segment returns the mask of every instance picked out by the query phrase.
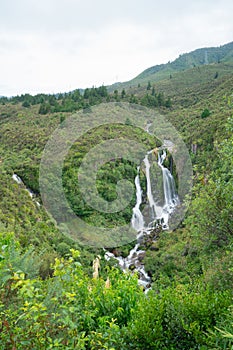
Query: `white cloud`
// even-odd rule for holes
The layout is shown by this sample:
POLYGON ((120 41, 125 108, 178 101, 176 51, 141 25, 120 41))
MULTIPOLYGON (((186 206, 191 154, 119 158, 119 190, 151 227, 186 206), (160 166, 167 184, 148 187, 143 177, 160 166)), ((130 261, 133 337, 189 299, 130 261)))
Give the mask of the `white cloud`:
POLYGON ((2 0, 0 18, 0 74, 1 78, 0 95, 9 95, 27 92, 51 92, 65 91, 81 87, 113 83, 130 79, 148 67, 174 59, 181 53, 190 51, 203 46, 215 46, 232 41, 233 24, 231 18, 233 4, 228 0, 223 0, 220 4, 217 0, 205 1, 187 2, 183 0, 173 2, 166 0, 159 4, 151 0, 142 1, 138 0, 120 0, 111 3, 106 0, 95 1, 63 0, 38 1, 32 0, 2 0))

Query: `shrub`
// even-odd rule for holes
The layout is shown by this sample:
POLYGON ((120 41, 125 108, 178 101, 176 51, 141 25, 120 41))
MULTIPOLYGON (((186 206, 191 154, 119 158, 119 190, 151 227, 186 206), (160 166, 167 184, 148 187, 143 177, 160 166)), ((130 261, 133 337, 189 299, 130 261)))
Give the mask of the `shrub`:
POLYGON ((209 115, 210 117, 211 111, 210 113, 209 109, 206 108, 206 110, 205 108, 201 114, 201 118, 203 118, 203 119, 208 117, 209 115))

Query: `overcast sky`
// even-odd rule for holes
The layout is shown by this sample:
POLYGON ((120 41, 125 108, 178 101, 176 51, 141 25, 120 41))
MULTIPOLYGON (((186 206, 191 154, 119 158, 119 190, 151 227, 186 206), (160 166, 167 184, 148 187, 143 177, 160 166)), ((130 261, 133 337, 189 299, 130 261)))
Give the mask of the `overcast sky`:
POLYGON ((186 0, 116 0, 0 0, 0 95, 9 96, 28 92, 34 94, 39 92, 56 93, 80 88, 110 84, 131 79, 148 67, 173 60, 181 54, 201 47, 218 46, 233 41, 233 0, 197 0, 190 2, 186 0))

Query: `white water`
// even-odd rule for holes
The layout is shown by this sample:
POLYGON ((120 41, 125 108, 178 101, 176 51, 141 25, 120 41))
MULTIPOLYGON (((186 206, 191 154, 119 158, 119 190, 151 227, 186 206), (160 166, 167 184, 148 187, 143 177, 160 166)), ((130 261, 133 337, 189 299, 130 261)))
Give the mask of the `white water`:
POLYGON ((149 154, 153 153, 152 152, 151 150, 145 157, 143 161, 145 166, 146 179, 147 185, 147 196, 148 202, 150 209, 150 218, 148 226, 148 228, 153 226, 153 223, 155 219, 160 220, 162 216, 162 208, 158 205, 157 204, 152 192, 151 178, 151 174, 150 171, 151 165, 149 159, 149 154))
POLYGON ((163 182, 164 204, 162 210, 162 214, 161 218, 163 223, 163 229, 168 229, 169 227, 168 223, 169 219, 169 215, 174 211, 175 206, 179 204, 179 199, 177 193, 176 194, 175 182, 173 177, 169 170, 163 166, 163 163, 166 158, 166 152, 164 149, 162 155, 158 154, 158 164, 162 171, 163 181, 163 182))
POLYGON ((147 154, 143 161, 145 165, 146 178, 147 182, 147 200, 148 198, 149 205, 151 209, 151 215, 152 219, 155 218, 156 214, 156 204, 153 197, 152 192, 151 184, 150 173, 150 163, 148 158, 148 154, 147 154))
POLYGON ((140 184, 140 180, 139 175, 140 167, 138 167, 137 171, 138 171, 137 175, 135 179, 136 195, 136 199, 137 199, 135 207, 133 209, 133 213, 132 217, 131 222, 132 227, 137 231, 141 231, 144 227, 144 219, 142 214, 140 210, 140 206, 142 202, 142 190, 140 184))
MULTIPOLYGON (((139 284, 143 286, 146 292, 150 289, 150 285, 151 281, 150 277, 146 272, 141 258, 146 252, 140 249, 140 239, 144 236, 148 235, 153 229, 159 225, 161 226, 163 230, 169 229, 169 218, 175 208, 179 203, 179 199, 176 191, 174 178, 168 169, 163 164, 167 156, 164 149, 160 155, 158 152, 158 159, 157 163, 161 171, 163 186, 163 198, 159 198, 158 193, 154 195, 151 178, 152 177, 151 170, 151 164, 149 158, 149 156, 153 151, 148 152, 142 163, 144 167, 146 177, 147 189, 146 193, 149 210, 149 219, 145 219, 141 211, 140 207, 142 203, 143 192, 140 183, 140 176, 139 178, 140 166, 137 170, 137 175, 135 179, 136 195, 136 203, 133 212, 131 222, 132 227, 138 232, 136 245, 130 252, 126 258, 120 257, 115 257, 118 261, 119 265, 125 273, 128 269, 138 271, 139 277, 139 284), (150 223, 145 224, 146 221, 150 223)), ((104 256, 108 260, 115 255, 108 252, 104 256)))
POLYGON ((163 166, 163 162, 164 162, 166 158, 166 153, 164 149, 162 154, 158 154, 158 161, 157 163, 162 172, 163 188, 163 192, 164 198, 156 198, 153 194, 152 186, 151 181, 151 165, 149 160, 149 156, 153 151, 148 152, 143 161, 145 167, 145 171, 147 186, 147 198, 150 211, 149 225, 145 228, 145 221, 142 213, 140 209, 140 206, 142 202, 142 192, 141 187, 139 181, 139 168, 137 176, 135 180, 136 188, 136 197, 137 199, 135 207, 133 209, 132 226, 135 230, 140 231, 143 229, 147 230, 153 228, 156 222, 162 225, 163 229, 168 229, 169 227, 168 223, 169 219, 169 216, 173 211, 175 207, 179 202, 179 199, 176 192, 175 184, 174 179, 172 175, 168 169, 163 166), (163 205, 160 205, 161 201, 163 201, 163 205))
POLYGON ((21 178, 16 174, 13 174, 12 176, 13 180, 17 182, 19 184, 23 184, 23 182, 21 178))
MULTIPOLYGON (((18 185, 22 185, 26 188, 25 189, 31 198, 32 199, 34 200, 35 195, 31 189, 27 188, 24 184, 24 183, 20 177, 16 174, 14 174, 13 173, 12 178, 15 182, 17 182, 18 185)), ((37 201, 35 201, 36 205, 39 207, 40 207, 40 203, 37 201)))

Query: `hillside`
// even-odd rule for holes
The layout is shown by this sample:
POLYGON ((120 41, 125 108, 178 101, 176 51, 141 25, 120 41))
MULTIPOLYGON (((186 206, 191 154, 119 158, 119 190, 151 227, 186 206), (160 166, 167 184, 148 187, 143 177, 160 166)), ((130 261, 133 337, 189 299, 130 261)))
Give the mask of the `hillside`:
MULTIPOLYGON (((173 62, 149 68, 132 81, 119 85, 114 85, 109 91, 105 86, 55 95, 41 94, 34 96, 28 94, 9 98, 0 98, 0 336, 1 349, 78 349, 82 350, 109 349, 113 350, 194 349, 232 349, 233 317, 232 311, 233 299, 233 200, 233 139, 233 43, 216 48, 203 48, 181 56, 173 62), (103 104, 118 106, 122 104, 139 105, 161 115, 174 126, 181 136, 189 152, 193 168, 193 180, 192 199, 185 217, 175 231, 156 229, 156 239, 149 237, 143 240, 142 245, 146 252, 140 258, 152 282, 151 288, 146 295, 142 287, 138 286, 138 273, 123 273, 113 258, 105 261, 103 249, 80 244, 58 227, 64 223, 56 222, 46 211, 42 203, 39 182, 40 162, 45 145, 55 129, 60 126, 61 134, 67 119, 76 112, 83 112, 83 118, 91 127, 94 108, 103 104), (16 173, 24 182, 19 184, 11 177, 16 173), (26 188, 33 190, 32 199, 26 188)), ((77 182, 78 169, 86 154, 97 145, 112 139, 131 139, 156 153, 162 141, 138 128, 132 122, 130 113, 126 113, 122 118, 122 124, 107 124, 93 128, 77 140, 69 150, 63 164, 62 179, 66 198, 74 212, 93 228, 87 233, 93 238, 96 226, 112 227, 130 222, 136 198, 135 190, 130 202, 121 212, 111 213, 101 212, 88 206, 84 201, 77 182)), ((117 183, 125 178, 133 184, 138 170, 134 163, 126 159, 112 159, 100 167, 96 181, 98 192, 104 200, 113 201, 117 198, 117 183)), ((111 248, 111 253, 116 257, 128 255, 135 242, 111 248)), ((142 189, 146 194, 146 175, 143 169, 139 173, 142 189)), ((174 162, 170 153, 165 160, 167 168, 174 162)), ((174 165, 172 172, 179 188, 179 179, 174 165)), ((50 178, 49 184, 53 187, 54 178, 50 178)), ((145 194, 142 203, 143 207, 147 199, 145 194)), ((136 271, 134 265, 129 268, 136 271)))
MULTIPOLYGON (((223 75, 227 74, 227 73, 231 74, 232 70, 233 54, 233 42, 232 42, 219 47, 204 48, 198 49, 189 53, 182 54, 178 58, 171 62, 154 66, 147 69, 141 73, 133 79, 127 82, 113 84, 113 85, 109 87, 110 90, 126 88, 139 86, 137 84, 143 85, 147 84, 149 80, 152 84, 153 83, 171 78, 181 71, 186 71, 196 67, 202 67, 200 66, 210 65, 209 69, 213 69, 213 76, 217 72, 223 75)), ((202 79, 201 73, 198 79, 202 79)), ((199 73, 201 72, 199 68, 199 73)))

